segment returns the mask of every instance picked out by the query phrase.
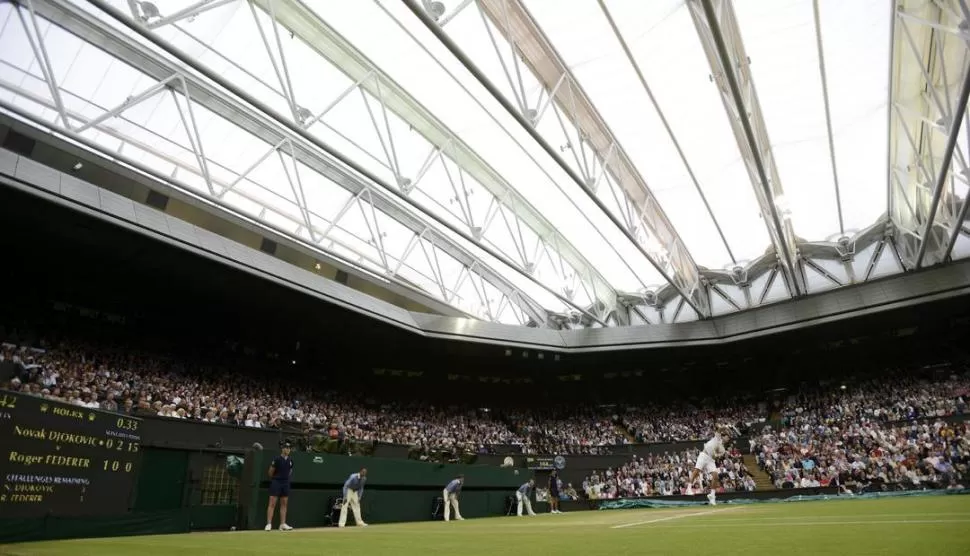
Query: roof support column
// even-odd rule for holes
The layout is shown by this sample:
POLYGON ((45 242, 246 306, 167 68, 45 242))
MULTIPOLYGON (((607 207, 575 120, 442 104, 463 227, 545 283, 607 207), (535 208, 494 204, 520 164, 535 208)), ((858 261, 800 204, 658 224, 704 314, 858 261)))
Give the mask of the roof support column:
POLYGON ((948 3, 903 1, 894 12, 893 69, 891 87, 890 168, 890 215, 901 260, 908 270, 945 262, 950 255, 967 215, 970 153, 964 151, 968 142, 962 134, 970 133, 966 110, 970 89, 969 36, 964 29, 969 15, 963 2, 957 7, 948 3))
POLYGON ((695 26, 713 73, 712 78, 718 87, 741 153, 746 165, 755 195, 761 208, 761 212, 791 293, 800 296, 806 291, 801 273, 796 268, 797 252, 796 237, 786 207, 784 192, 774 161, 764 119, 749 68, 749 60, 744 48, 738 23, 730 0, 689 0, 688 4, 695 26))
POLYGON ((477 0, 476 6, 505 39, 512 44, 517 65, 521 59, 524 69, 516 65, 506 72, 514 90, 519 87, 515 71, 530 70, 545 90, 542 97, 548 100, 535 107, 523 103, 519 92, 510 100, 496 86, 463 52, 441 27, 447 19, 438 24, 418 0, 403 0, 411 10, 468 69, 590 198, 631 242, 670 285, 670 298, 682 297, 702 318, 710 315, 706 294, 696 264, 679 235, 667 218, 653 194, 565 64, 519 0, 477 0), (596 166, 605 170, 602 176, 586 175, 571 166, 557 150, 536 129, 537 121, 548 112, 562 113, 576 129, 583 144, 574 148, 585 148, 597 157, 596 166), (601 179, 611 180, 625 196, 616 203, 628 209, 630 214, 615 215, 595 193, 601 179))

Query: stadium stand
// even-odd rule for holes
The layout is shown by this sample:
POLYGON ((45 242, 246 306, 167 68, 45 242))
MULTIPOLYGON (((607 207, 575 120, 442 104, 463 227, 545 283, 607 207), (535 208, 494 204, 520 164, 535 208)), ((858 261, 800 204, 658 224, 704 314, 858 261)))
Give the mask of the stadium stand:
MULTIPOLYGON (((200 363, 196 365, 174 357, 68 341, 39 349, 3 342, 0 361, 12 363, 16 371, 3 387, 87 407, 120 412, 257 428, 272 428, 295 424, 333 438, 407 445, 417 452, 448 450, 487 453, 494 447, 516 448, 527 454, 609 454, 612 447, 630 443, 623 430, 631 431, 640 442, 676 442, 706 438, 715 423, 727 423, 748 440, 757 468, 746 465, 738 445, 718 464, 725 491, 752 490, 758 487, 788 488, 839 485, 853 492, 887 488, 942 488, 966 482, 970 453, 967 424, 958 421, 967 409, 970 379, 956 374, 930 379, 898 373, 880 381, 861 382, 849 389, 834 385, 791 395, 768 409, 765 401, 705 402, 691 405, 628 407, 515 408, 491 412, 456 406, 433 406, 417 402, 388 404, 353 393, 336 393, 304 382, 282 385, 271 380, 200 363)), ((639 456, 620 467, 592 473, 584 482, 582 492, 591 499, 682 494, 696 453, 694 449, 639 456)))

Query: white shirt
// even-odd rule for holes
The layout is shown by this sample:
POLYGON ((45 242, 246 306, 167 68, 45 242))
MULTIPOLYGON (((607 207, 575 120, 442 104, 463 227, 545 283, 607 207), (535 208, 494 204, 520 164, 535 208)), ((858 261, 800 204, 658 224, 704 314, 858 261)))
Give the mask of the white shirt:
POLYGON ((715 434, 713 438, 712 438, 704 444, 703 451, 705 453, 712 458, 725 452, 722 439, 720 434, 715 434))

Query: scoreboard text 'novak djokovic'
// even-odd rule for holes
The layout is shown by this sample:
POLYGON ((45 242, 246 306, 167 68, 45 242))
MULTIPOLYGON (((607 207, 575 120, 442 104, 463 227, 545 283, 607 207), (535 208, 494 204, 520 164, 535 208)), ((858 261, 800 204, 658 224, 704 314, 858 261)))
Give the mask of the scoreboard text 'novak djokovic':
POLYGON ((19 518, 47 516, 118 515, 128 513, 131 493, 137 474, 141 453, 141 419, 63 403, 29 395, 0 390, 0 514, 0 518, 19 518))

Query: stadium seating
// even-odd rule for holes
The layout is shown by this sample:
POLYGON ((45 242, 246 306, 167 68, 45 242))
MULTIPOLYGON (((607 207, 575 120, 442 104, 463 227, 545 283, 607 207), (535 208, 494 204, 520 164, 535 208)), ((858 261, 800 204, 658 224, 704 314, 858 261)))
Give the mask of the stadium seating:
MULTIPOLYGON (((354 393, 326 391, 312 384, 280 383, 215 366, 119 348, 66 342, 42 350, 3 342, 0 360, 15 368, 14 376, 0 386, 89 407, 121 412, 258 428, 274 428, 291 423, 335 438, 409 445, 415 451, 445 450, 484 453, 502 448, 533 454, 608 454, 614 446, 631 442, 666 443, 709 438, 715 423, 727 424, 748 437, 759 470, 748 470, 737 447, 718 464, 725 490, 754 490, 753 472, 766 474, 775 488, 838 484, 851 490, 879 489, 889 485, 945 487, 964 480, 970 459, 966 424, 952 418, 966 413, 970 382, 966 375, 920 380, 904 373, 846 388, 833 387, 795 394, 768 406, 764 400, 724 400, 602 409, 590 407, 511 409, 490 412, 470 408, 433 406, 422 403, 383 403, 354 393)), ((635 459, 617 469, 607 469, 587 477, 582 490, 591 498, 607 498, 682 493, 697 453, 693 449, 635 459)))

